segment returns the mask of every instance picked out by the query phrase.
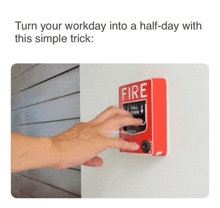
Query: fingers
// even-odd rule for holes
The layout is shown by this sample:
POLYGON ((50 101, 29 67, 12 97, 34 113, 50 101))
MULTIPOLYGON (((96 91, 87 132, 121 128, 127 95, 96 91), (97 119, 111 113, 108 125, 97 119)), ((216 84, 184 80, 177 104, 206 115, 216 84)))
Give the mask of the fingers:
POLYGON ((115 107, 116 106, 112 106, 108 108, 96 117, 92 122, 95 123, 101 123, 115 116, 128 117, 132 118, 132 115, 127 111, 123 109, 115 107))
POLYGON ((115 148, 119 149, 126 150, 134 151, 139 149, 139 145, 137 143, 133 142, 128 142, 122 139, 118 138, 112 138, 110 139, 109 137, 108 142, 110 148, 115 148))
POLYGON ((99 157, 97 156, 88 161, 83 164, 83 165, 93 167, 101 167, 103 164, 103 160, 99 157))
POLYGON ((142 124, 143 122, 143 120, 134 118, 132 117, 133 118, 127 117, 115 117, 113 118, 108 120, 104 122, 101 126, 101 128, 105 130, 105 135, 109 135, 115 131, 121 128, 121 127, 128 126, 138 126, 142 124))

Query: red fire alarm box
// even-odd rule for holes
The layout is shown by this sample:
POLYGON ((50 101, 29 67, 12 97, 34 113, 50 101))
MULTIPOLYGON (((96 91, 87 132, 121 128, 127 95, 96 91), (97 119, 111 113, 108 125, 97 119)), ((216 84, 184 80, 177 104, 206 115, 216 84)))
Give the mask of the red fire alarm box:
POLYGON ((128 111, 136 118, 140 118, 143 120, 143 124, 137 127, 133 126, 127 126, 120 129, 120 138, 121 138, 129 142, 135 142, 139 144, 140 148, 135 151, 127 151, 119 150, 122 152, 150 155, 163 156, 167 155, 168 151, 167 132, 167 84, 165 78, 155 78, 143 81, 126 85, 119 88, 119 107, 124 109, 128 111))

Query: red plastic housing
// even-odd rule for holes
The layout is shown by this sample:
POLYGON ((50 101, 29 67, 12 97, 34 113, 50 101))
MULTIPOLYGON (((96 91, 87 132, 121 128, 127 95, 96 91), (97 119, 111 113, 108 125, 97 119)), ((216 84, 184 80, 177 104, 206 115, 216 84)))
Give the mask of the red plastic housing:
POLYGON ((135 151, 126 151, 120 150, 121 152, 125 152, 129 153, 151 155, 163 156, 167 155, 168 151, 167 132, 167 84, 165 78, 152 78, 152 79, 126 85, 119 88, 119 107, 129 111, 134 117, 143 119, 144 121, 142 125, 138 127, 125 127, 120 129, 120 138, 130 142, 135 142, 139 144, 140 148, 135 151), (148 149, 146 153, 146 142, 148 149))

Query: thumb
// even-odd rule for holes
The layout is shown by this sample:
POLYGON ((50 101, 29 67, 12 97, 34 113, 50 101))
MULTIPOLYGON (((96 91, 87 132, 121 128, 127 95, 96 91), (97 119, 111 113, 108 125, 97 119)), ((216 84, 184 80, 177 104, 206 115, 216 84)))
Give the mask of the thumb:
POLYGON ((83 165, 87 166, 96 167, 101 167, 103 164, 103 160, 99 157, 97 156, 88 161, 83 164, 83 165))

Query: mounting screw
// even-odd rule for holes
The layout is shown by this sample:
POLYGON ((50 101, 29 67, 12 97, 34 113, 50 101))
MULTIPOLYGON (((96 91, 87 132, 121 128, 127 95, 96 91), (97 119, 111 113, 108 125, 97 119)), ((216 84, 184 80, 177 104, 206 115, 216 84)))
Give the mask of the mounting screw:
POLYGON ((148 153, 150 151, 151 147, 150 142, 148 141, 146 141, 142 143, 142 149, 144 153, 148 153))

